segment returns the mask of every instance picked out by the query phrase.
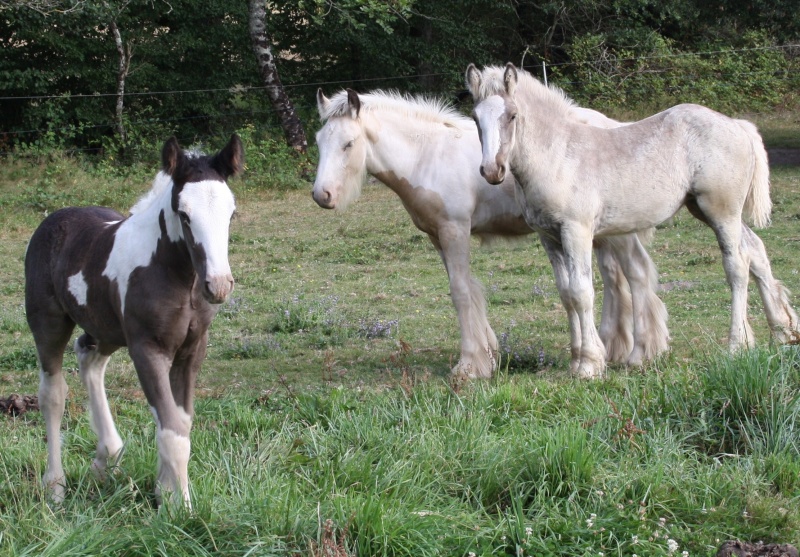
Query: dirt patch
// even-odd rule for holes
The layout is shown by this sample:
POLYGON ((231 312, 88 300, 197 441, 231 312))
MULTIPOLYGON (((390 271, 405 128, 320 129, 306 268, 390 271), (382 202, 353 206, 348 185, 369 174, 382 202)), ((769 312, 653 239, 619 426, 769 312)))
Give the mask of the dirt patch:
POLYGON ((13 394, 6 398, 0 399, 0 414, 14 417, 15 416, 19 416, 29 411, 39 411, 38 397, 34 395, 25 395, 13 394))
POLYGON ((668 292, 674 290, 690 290, 696 287, 699 283, 696 281, 678 280, 680 281, 674 281, 666 282, 659 284, 659 290, 663 292, 668 292))
POLYGON ((790 544, 763 544, 762 542, 754 543, 735 541, 729 541, 722 544, 715 557, 798 557, 798 550, 790 544))
POLYGON ((774 149, 767 149, 770 166, 777 166, 781 165, 792 166, 800 166, 800 149, 784 149, 776 148, 774 149))

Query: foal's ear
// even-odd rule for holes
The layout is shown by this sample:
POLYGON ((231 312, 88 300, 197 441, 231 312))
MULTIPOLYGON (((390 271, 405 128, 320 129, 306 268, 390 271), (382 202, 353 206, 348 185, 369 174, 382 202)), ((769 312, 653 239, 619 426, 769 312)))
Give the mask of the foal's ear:
POLYGON ((354 120, 358 117, 360 110, 361 106, 361 102, 359 96, 353 89, 346 89, 348 98, 348 103, 350 111, 350 115, 354 120))
POLYGON ((477 101, 481 82, 481 75, 474 63, 470 63, 467 68, 465 75, 465 79, 466 85, 474 100, 477 101))
POLYGON ((231 176, 235 176, 242 172, 244 165, 244 150, 242 142, 237 134, 233 134, 228 143, 212 160, 212 166, 226 179, 231 176))
POLYGON ((513 96, 515 88, 517 84, 518 78, 518 73, 517 69, 514 64, 509 62, 506 65, 503 77, 504 82, 505 86, 506 92, 509 96, 513 96))
POLYGON ((330 104, 330 101, 323 93, 321 88, 318 88, 316 96, 317 102, 317 108, 321 119, 324 113, 327 109, 330 104))
POLYGON ((176 138, 172 135, 165 143, 163 147, 161 156, 162 160, 162 170, 169 175, 173 175, 183 154, 176 138))

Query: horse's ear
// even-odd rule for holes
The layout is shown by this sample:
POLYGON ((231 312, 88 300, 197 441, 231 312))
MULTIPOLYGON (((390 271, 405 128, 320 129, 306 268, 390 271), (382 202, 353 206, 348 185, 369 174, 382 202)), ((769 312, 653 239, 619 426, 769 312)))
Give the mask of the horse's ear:
POLYGON ((169 175, 173 175, 178 165, 178 163, 183 154, 176 138, 172 135, 165 143, 163 147, 161 156, 162 160, 162 170, 169 175))
POLYGON ((231 176, 237 175, 241 173, 244 167, 244 150, 242 142, 237 134, 233 134, 228 143, 218 154, 213 157, 212 166, 219 171, 222 176, 226 179, 231 176))
POLYGON ((518 73, 517 69, 514 64, 509 62, 506 65, 503 77, 504 82, 505 86, 506 92, 509 96, 513 96, 515 88, 517 84, 518 78, 518 73))
POLYGON ((361 102, 359 97, 357 93, 353 90, 348 88, 347 91, 349 110, 350 108, 350 114, 353 119, 357 118, 359 114, 361 106, 361 102))
POLYGON ((474 100, 478 99, 481 81, 481 75, 474 63, 470 63, 467 68, 465 76, 466 85, 474 100))
POLYGON ((317 107, 321 119, 324 113, 330 105, 330 101, 323 93, 321 88, 318 88, 316 96, 317 102, 317 107))

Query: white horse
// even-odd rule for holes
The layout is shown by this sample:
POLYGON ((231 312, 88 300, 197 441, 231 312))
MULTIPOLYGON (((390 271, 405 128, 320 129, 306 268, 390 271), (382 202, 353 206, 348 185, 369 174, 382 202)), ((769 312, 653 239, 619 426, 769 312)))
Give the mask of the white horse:
POLYGON ((490 183, 500 184, 511 170, 524 191, 525 214, 528 224, 541 231, 547 250, 564 260, 567 275, 560 283, 566 298, 579 316, 577 325, 571 322, 573 359, 572 367, 581 377, 597 377, 605 367, 605 351, 594 325, 591 273, 591 248, 593 240, 650 228, 669 218, 683 206, 714 230, 722 252, 724 269, 732 292, 732 312, 729 345, 732 350, 755 342, 747 318, 748 269, 758 284, 770 329, 778 341, 784 342, 798 331, 797 315, 789 304, 787 290, 773 277, 763 243, 741 220, 745 210, 756 226, 768 225, 771 208, 767 155, 755 126, 743 120, 735 120, 698 105, 679 105, 644 120, 615 128, 586 126, 573 103, 559 89, 545 86, 530 75, 509 64, 504 68, 488 67, 481 72, 472 64, 466 70, 466 82, 476 103, 473 114, 480 129, 482 146, 481 173, 490 183))
MULTIPOLYGON (((497 340, 487 318, 483 289, 469 271, 470 235, 513 237, 533 233, 526 223, 516 196, 520 194, 510 176, 497 187, 491 186, 482 178, 472 162, 480 155, 480 143, 475 123, 437 100, 412 99, 378 91, 363 96, 347 89, 328 99, 318 90, 318 109, 324 125, 317 135, 320 157, 312 196, 321 207, 342 209, 359 195, 368 173, 397 193, 416 226, 427 234, 442 258, 449 277, 452 300, 457 312, 461 334, 461 355, 452 373, 472 377, 490 377, 496 365, 497 340)), ((598 259, 606 287, 601 333, 609 348, 609 361, 636 364, 665 350, 669 340, 664 305, 655 293, 658 282, 655 267, 636 235, 627 235, 597 245, 598 259), (641 310, 633 315, 628 284, 641 310)), ((585 118, 597 120, 605 117, 587 109, 585 118)))

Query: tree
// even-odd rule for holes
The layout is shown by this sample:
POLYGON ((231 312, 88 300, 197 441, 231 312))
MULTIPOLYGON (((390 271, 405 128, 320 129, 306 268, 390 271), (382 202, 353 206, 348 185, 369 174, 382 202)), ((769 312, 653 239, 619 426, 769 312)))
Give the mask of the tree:
POLYGON ((285 133, 289 145, 304 155, 307 151, 307 139, 301 122, 296 113, 292 103, 287 95, 281 82, 275 62, 270 39, 266 27, 266 13, 265 0, 249 0, 249 32, 253 50, 257 61, 261 77, 265 85, 268 96, 278 115, 280 123, 285 133))

